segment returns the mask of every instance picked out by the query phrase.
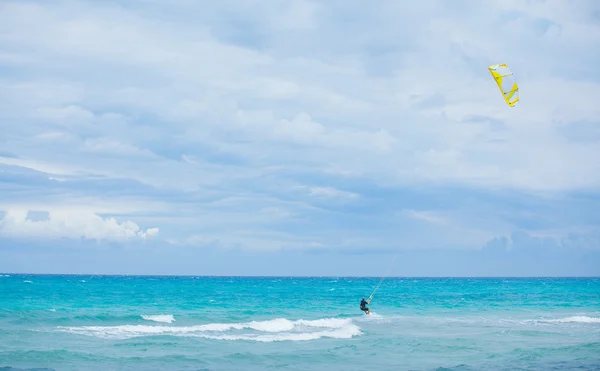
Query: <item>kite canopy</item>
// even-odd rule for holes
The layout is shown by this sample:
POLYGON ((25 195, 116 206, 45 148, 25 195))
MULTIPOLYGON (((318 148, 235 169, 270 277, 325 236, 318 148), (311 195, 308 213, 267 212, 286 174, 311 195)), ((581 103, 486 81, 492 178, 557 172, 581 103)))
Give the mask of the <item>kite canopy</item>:
POLYGON ((519 89, 512 72, 509 69, 506 64, 497 64, 487 67, 494 78, 506 102, 510 107, 514 107, 519 100, 519 89))

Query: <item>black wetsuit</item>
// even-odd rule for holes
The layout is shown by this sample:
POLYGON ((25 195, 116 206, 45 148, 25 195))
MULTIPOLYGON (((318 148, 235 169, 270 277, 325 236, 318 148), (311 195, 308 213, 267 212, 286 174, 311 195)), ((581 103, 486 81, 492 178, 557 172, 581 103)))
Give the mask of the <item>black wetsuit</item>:
POLYGON ((360 305, 360 309, 364 311, 365 312, 369 311, 369 309, 370 308, 366 307, 367 303, 364 299, 362 299, 360 305))

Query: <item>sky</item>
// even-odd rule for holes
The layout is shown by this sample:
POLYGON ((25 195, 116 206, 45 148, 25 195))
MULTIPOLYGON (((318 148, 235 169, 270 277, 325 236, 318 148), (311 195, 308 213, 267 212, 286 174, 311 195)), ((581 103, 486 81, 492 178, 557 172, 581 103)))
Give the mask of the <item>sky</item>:
POLYGON ((592 0, 395 1, 222 0, 218 2, 137 0, 77 1, 7 0, 0 2, 0 272, 26 273, 381 276, 388 270, 395 276, 600 276, 600 46, 600 2, 592 0), (519 85, 520 102, 514 107, 507 106, 487 68, 496 63, 507 63, 519 85))

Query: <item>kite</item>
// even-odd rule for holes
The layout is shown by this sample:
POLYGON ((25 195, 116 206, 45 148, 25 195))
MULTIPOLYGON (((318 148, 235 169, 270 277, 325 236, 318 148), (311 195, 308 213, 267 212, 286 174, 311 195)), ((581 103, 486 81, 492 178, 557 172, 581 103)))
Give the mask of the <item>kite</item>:
POLYGON ((519 89, 513 74, 506 64, 496 64, 488 67, 489 70, 496 82, 506 102, 510 107, 514 107, 519 100, 519 89))

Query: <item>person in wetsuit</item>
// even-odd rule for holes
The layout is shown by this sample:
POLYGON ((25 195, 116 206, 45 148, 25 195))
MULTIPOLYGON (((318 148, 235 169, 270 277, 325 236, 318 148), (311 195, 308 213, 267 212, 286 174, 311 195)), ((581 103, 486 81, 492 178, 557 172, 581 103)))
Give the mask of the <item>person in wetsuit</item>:
POLYGON ((369 301, 366 301, 363 296, 360 305, 360 309, 366 313, 364 314, 370 314, 370 309, 365 305, 369 304, 369 301))

